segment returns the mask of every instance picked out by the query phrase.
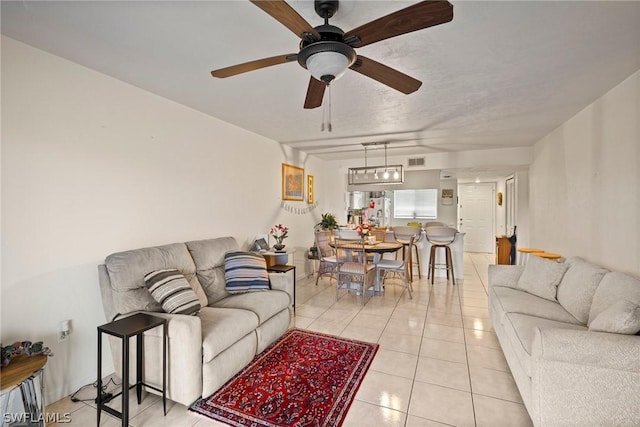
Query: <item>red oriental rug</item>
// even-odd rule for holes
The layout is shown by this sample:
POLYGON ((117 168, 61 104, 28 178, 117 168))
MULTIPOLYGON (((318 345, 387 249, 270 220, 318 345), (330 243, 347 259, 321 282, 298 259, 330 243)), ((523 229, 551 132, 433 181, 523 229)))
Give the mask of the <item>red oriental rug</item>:
POLYGON ((235 426, 340 426, 377 351, 379 345, 298 329, 292 329, 260 354, 247 366, 212 396, 196 401, 189 409, 214 419, 235 426))

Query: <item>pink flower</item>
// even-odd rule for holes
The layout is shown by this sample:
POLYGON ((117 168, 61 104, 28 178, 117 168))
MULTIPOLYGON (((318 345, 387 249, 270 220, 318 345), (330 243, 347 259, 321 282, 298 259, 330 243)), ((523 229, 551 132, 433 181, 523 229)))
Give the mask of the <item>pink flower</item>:
POLYGON ((288 237, 288 227, 286 227, 281 224, 277 224, 271 228, 270 233, 274 238, 278 244, 282 244, 283 240, 288 237))

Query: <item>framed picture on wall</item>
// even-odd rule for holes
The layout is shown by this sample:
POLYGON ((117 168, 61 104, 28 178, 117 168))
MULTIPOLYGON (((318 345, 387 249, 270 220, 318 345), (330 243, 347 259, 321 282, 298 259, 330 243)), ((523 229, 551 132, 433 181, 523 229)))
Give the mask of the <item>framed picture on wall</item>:
POLYGON ((282 200, 300 201, 304 201, 304 169, 299 167, 283 163, 282 166, 282 200))
POLYGON ((454 193, 453 189, 442 189, 442 195, 441 197, 442 201, 442 205, 452 205, 453 203, 453 197, 454 193))
POLYGON ((313 204, 314 202, 314 176, 312 175, 307 175, 307 203, 309 204, 313 204))

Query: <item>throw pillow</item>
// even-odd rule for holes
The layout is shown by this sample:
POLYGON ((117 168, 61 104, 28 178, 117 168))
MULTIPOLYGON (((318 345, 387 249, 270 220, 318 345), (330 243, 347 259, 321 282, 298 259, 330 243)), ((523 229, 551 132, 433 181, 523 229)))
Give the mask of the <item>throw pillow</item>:
POLYGON ((264 291, 270 288, 265 258, 262 255, 250 252, 236 251, 230 251, 225 254, 225 289, 231 293, 237 293, 253 291, 264 291))
POLYGON ((589 331, 597 331, 632 335, 640 332, 640 306, 626 300, 618 300, 612 305, 600 313, 591 323, 589 327, 589 331))
POLYGON ((516 287, 529 293, 552 301, 556 301, 557 287, 566 271, 569 266, 564 263, 560 263, 532 255, 528 259, 527 263, 522 274, 519 279, 516 287))
POLYGON ((145 285, 155 300, 160 303, 164 311, 168 313, 179 314, 196 314, 201 307, 198 297, 183 274, 175 269, 163 269, 148 273, 144 277, 145 285))

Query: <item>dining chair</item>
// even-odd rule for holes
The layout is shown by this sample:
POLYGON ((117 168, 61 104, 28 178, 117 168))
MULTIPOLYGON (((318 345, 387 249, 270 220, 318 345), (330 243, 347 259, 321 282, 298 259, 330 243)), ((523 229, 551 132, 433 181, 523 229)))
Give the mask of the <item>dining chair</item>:
POLYGON ((455 228, 447 227, 439 227, 435 226, 426 228, 426 237, 431 246, 429 261, 429 265, 428 276, 431 280, 431 284, 434 284, 434 279, 436 263, 436 252, 438 248, 445 248, 445 260, 446 276, 448 281, 451 273, 452 284, 455 285, 455 277, 450 245, 455 239, 457 231, 455 228))
MULTIPOLYGON (((381 259, 376 263, 376 280, 384 286, 384 280, 386 276, 386 273, 390 272, 399 273, 402 277, 402 281, 408 292, 411 300, 413 288, 410 278, 409 264, 410 264, 411 251, 406 251, 403 260, 381 259), (381 271, 385 272, 380 280, 380 274, 381 271)), ((409 241, 409 248, 413 244, 414 236, 410 236, 409 241)), ((396 281, 391 283, 396 284, 396 281)))
POLYGON ((331 240, 331 230, 325 230, 315 232, 315 244, 317 248, 317 252, 319 261, 318 271, 315 284, 317 286, 320 276, 329 276, 330 280, 336 277, 337 260, 333 249, 329 244, 331 240))
POLYGON ((436 221, 425 222, 425 228, 435 226, 446 226, 446 224, 442 222, 436 221))
MULTIPOLYGON (((418 227, 406 226, 394 226, 393 230, 395 239, 399 242, 403 244, 403 259, 407 249, 410 253, 414 252, 418 271, 418 277, 421 278, 420 262, 419 251, 416 243, 421 239, 422 233, 422 229, 418 227), (410 246, 409 241, 413 235, 414 238, 410 246)), ((410 278, 413 282, 413 256, 411 255, 409 264, 410 278)))
POLYGON ((361 237, 358 232, 354 229, 349 229, 343 228, 338 230, 338 235, 340 238, 347 239, 352 239, 354 240, 361 239, 361 237))
POLYGON ((337 268, 336 302, 339 298, 339 293, 341 289, 347 291, 347 293, 352 292, 362 296, 362 304, 365 305, 366 299, 367 288, 370 281, 370 273, 375 271, 375 265, 368 262, 363 240, 359 240, 336 238, 334 244, 336 250, 337 268))
POLYGON ((376 242, 383 242, 385 241, 386 231, 385 229, 381 229, 377 228, 378 229, 372 229, 369 234, 375 237, 376 242))

